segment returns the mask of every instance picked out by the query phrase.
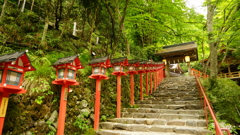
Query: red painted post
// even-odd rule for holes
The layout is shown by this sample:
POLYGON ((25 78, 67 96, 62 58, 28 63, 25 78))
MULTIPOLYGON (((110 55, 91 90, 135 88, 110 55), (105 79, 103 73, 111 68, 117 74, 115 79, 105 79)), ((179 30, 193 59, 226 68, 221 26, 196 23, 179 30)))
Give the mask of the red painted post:
POLYGON ((119 74, 117 77, 117 118, 120 118, 121 116, 121 77, 119 74))
POLYGON ((150 94, 152 94, 152 72, 150 72, 150 94))
POLYGON ((142 73, 140 73, 140 100, 143 100, 143 80, 142 73))
POLYGON ((134 105, 134 75, 132 74, 130 74, 130 86, 131 90, 130 95, 130 104, 133 105, 134 105))
POLYGON ((101 85, 101 79, 96 79, 96 88, 95 103, 95 107, 94 114, 95 112, 94 117, 94 129, 95 131, 98 130, 99 126, 99 122, 100 110, 100 99, 101 85))
POLYGON ((148 90, 148 72, 146 72, 146 95, 149 95, 148 90))
POLYGON ((57 135, 63 135, 64 133, 64 127, 65 123, 66 111, 67 100, 68 90, 68 86, 66 85, 62 85, 61 93, 60 102, 59 116, 58 119, 58 126, 57 135))
POLYGON ((5 117, 8 104, 9 93, 0 93, 1 94, 0 99, 0 108, 2 108, 0 114, 3 115, 4 115, 4 117, 0 117, 0 135, 2 135, 2 132, 4 124, 5 117), (3 98, 5 98, 4 102, 3 103, 3 98))

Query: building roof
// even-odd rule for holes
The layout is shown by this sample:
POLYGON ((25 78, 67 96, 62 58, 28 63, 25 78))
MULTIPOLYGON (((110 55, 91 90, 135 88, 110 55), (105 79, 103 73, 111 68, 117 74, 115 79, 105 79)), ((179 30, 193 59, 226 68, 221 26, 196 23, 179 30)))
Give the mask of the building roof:
POLYGON ((71 63, 80 55, 79 54, 71 56, 58 59, 53 65, 53 66, 62 64, 71 63))
POLYGON ((24 55, 27 51, 28 50, 24 51, 21 51, 7 54, 3 55, 0 56, 0 63, 9 62, 16 61, 20 56, 24 55))
POLYGON ((109 56, 104 56, 106 57, 95 58, 90 61, 89 64, 93 64, 102 63, 106 61, 107 61, 108 57, 109 56))
POLYGON ((25 53, 29 51, 27 50, 23 50, 25 51, 20 51, 12 53, 6 54, 0 56, 0 63, 10 62, 17 61, 17 59, 21 57, 21 56, 25 56, 20 60, 24 61, 22 62, 26 64, 22 65, 25 67, 29 67, 24 69, 26 71, 32 71, 36 70, 34 66, 33 67, 28 56, 28 55, 25 53))
POLYGON ((134 64, 139 62, 139 60, 129 60, 128 63, 130 64, 134 64))
POLYGON ((124 62, 127 60, 127 57, 119 57, 121 58, 116 58, 111 60, 112 65, 113 64, 117 63, 124 62))
POLYGON ((193 61, 197 61, 198 59, 197 45, 193 40, 192 42, 188 42, 179 44, 177 44, 166 46, 163 47, 163 50, 162 50, 157 53, 155 53, 156 56, 160 56, 164 59, 168 59, 166 60, 170 63, 168 64, 181 63, 185 62, 185 56, 190 56, 190 60, 193 61))

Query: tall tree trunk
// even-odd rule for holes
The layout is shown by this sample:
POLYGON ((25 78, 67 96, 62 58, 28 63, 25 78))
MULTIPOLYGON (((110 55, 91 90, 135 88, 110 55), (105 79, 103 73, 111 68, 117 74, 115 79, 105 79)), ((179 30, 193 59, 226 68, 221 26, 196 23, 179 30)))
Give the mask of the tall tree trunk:
POLYGON ((21 12, 24 12, 26 1, 27 0, 24 0, 23 3, 21 10, 21 12))
POLYGON ((3 17, 5 14, 5 9, 7 4, 7 0, 4 0, 4 3, 2 7, 2 10, 0 18, 0 22, 1 22, 3 17))
POLYGON ((32 12, 33 8, 35 0, 32 0, 31 9, 32 12))
POLYGON ((49 5, 48 1, 45 6, 46 6, 45 11, 45 23, 43 32, 42 37, 40 44, 39 48, 40 47, 42 49, 47 49, 46 35, 48 30, 49 20, 49 10, 48 3, 49 5))
POLYGON ((218 73, 218 63, 217 54, 218 42, 216 41, 214 41, 213 34, 213 20, 214 12, 216 5, 213 5, 211 2, 211 0, 207 0, 208 3, 207 8, 207 23, 208 37, 208 41, 210 50, 210 54, 209 58, 210 62, 210 78, 214 79, 214 81, 217 77, 218 73))
POLYGON ((18 6, 20 6, 21 0, 18 0, 18 6))

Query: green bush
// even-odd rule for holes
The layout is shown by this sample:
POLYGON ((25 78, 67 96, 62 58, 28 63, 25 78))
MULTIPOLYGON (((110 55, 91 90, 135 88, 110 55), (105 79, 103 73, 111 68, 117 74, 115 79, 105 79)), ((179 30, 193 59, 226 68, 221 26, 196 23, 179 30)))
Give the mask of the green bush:
POLYGON ((207 94, 213 106, 214 110, 219 118, 222 120, 226 120, 229 123, 233 125, 239 125, 240 123, 240 113, 239 115, 240 109, 240 86, 238 86, 236 82, 229 79, 218 78, 217 81, 214 81, 210 79, 203 82, 203 84, 207 91, 207 94))

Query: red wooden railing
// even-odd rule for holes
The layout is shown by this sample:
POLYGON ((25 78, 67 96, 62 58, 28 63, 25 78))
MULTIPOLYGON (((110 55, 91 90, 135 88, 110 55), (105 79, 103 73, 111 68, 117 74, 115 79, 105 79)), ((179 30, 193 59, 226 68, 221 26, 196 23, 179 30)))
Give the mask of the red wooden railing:
POLYGON ((190 69, 194 72, 192 72, 195 77, 197 84, 199 88, 200 94, 200 98, 203 98, 204 109, 206 120, 207 126, 208 128, 208 110, 210 114, 213 120, 214 120, 215 130, 216 135, 224 135, 222 131, 226 131, 228 135, 231 135, 229 129, 222 128, 222 130, 220 127, 215 115, 211 105, 210 104, 210 103, 205 93, 205 89, 202 85, 199 79, 199 77, 205 77, 204 76, 204 75, 202 76, 201 72, 200 74, 199 72, 201 71, 195 72, 198 71, 194 69, 190 69))
POLYGON ((195 72, 198 77, 206 78, 210 77, 208 75, 202 72, 192 68, 191 71, 192 76, 194 72, 195 72))

